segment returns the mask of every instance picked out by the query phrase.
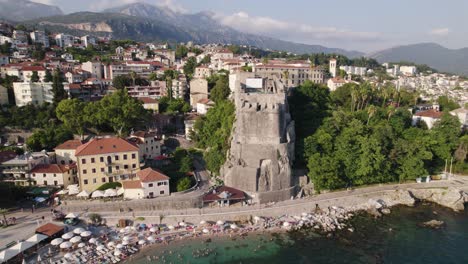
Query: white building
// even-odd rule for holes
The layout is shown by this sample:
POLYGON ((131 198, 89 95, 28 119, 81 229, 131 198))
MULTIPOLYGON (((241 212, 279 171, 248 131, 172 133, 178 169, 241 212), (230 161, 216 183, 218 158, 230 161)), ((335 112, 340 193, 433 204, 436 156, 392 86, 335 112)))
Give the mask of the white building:
POLYGON ((169 182, 169 177, 161 173, 150 168, 142 170, 137 173, 138 180, 124 181, 122 182, 122 186, 124 190, 124 199, 135 199, 154 198, 160 196, 165 196, 170 195, 169 182))
POLYGON ((89 61, 81 64, 83 65, 81 66, 82 70, 86 71, 91 73, 91 76, 95 78, 102 79, 103 77, 103 68, 101 62, 93 62, 89 61))
POLYGON ((333 78, 328 80, 327 83, 327 87, 331 90, 329 91, 334 91, 338 88, 342 86, 347 83, 346 80, 343 79, 339 77, 335 78, 333 78))
POLYGON ((335 59, 330 59, 329 64, 329 70, 333 78, 335 78, 337 74, 337 60, 335 59))
POLYGON ((55 37, 56 44, 60 47, 63 48, 73 46, 74 42, 74 37, 70 35, 64 34, 57 34, 55 37))
POLYGON ((31 39, 33 43, 38 43, 43 45, 43 47, 48 47, 50 46, 49 41, 48 35, 44 32, 46 31, 37 31, 37 30, 30 33, 31 39))
POLYGON ((40 83, 18 82, 14 82, 13 85, 16 106, 20 107, 29 104, 41 105, 46 102, 51 104, 53 101, 52 83, 40 83))
POLYGON ((429 130, 430 129, 434 126, 434 125, 441 117, 443 113, 438 111, 434 109, 424 111, 420 111, 414 114, 412 118, 412 125, 415 126, 418 122, 423 121, 425 122, 429 130))
POLYGON ((26 82, 31 82, 31 78, 34 72, 37 72, 39 78, 39 82, 42 82, 44 79, 46 74, 46 70, 44 67, 40 66, 25 66, 23 67, 22 67, 19 78, 23 81, 26 82))
POLYGON ((367 72, 367 68, 363 67, 349 66, 340 66, 340 70, 341 70, 345 71, 348 75, 350 74, 354 75, 365 76, 367 72))
POLYGON ((78 147, 82 145, 82 142, 79 140, 69 140, 59 145, 55 148, 55 153, 56 163, 62 165, 64 165, 76 163, 77 159, 75 155, 75 152, 78 147))
POLYGON ((93 37, 87 35, 82 37, 81 36, 81 41, 83 46, 86 47, 88 47, 90 45, 96 45, 96 39, 93 37))
POLYGON ((417 71, 417 67, 415 66, 400 66, 399 69, 399 73, 409 76, 413 76, 416 75, 417 71))
POLYGON ((36 166, 31 170, 30 175, 31 180, 37 185, 44 186, 61 186, 65 188, 69 185, 74 184, 78 182, 76 174, 77 170, 75 164, 69 165, 45 164, 41 164, 36 166))
POLYGON ((460 109, 456 109, 450 112, 451 115, 458 117, 459 120, 463 128, 468 128, 468 109, 462 108, 458 108, 460 109))
POLYGON ((157 137, 156 133, 142 131, 138 131, 129 136, 128 140, 134 144, 138 145, 139 149, 139 156, 141 161, 148 159, 152 159, 156 157, 161 155, 161 140, 157 137))
POLYGON ((179 75, 177 79, 172 80, 172 96, 175 98, 184 98, 188 91, 188 87, 187 80, 185 76, 186 75, 179 75))
POLYGON ((206 115, 209 109, 213 107, 215 104, 214 102, 208 99, 202 99, 196 104, 197 113, 201 115, 206 115))

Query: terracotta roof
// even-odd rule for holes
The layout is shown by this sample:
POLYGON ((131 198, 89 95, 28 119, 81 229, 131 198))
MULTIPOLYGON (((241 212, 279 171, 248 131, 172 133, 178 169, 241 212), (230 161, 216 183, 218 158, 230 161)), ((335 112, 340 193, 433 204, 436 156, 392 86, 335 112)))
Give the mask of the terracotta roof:
POLYGON ((24 71, 45 71, 45 68, 41 66, 25 66, 21 69, 24 71))
POLYGON ((346 83, 346 81, 344 79, 340 78, 335 78, 331 79, 332 82, 337 83, 346 83))
POLYGON ((203 199, 204 202, 209 202, 221 200, 244 200, 245 196, 244 192, 230 187, 225 186, 221 186, 216 189, 216 193, 209 193, 204 196, 203 199), (224 197, 223 196, 223 195, 228 195, 224 197))
POLYGON ((142 188, 141 181, 139 180, 133 180, 131 181, 123 181, 122 183, 122 187, 125 189, 140 189, 142 188))
POLYGON ((54 148, 57 150, 58 149, 75 149, 84 143, 81 142, 81 140, 69 140, 61 144, 54 148))
POLYGON ((210 105, 214 105, 214 102, 207 98, 202 98, 204 99, 200 99, 198 102, 198 103, 203 104, 210 105))
POLYGON ((36 233, 46 235, 50 237, 51 237, 62 232, 63 234, 64 228, 63 226, 59 226, 51 223, 48 223, 36 229, 36 233))
POLYGON ((439 118, 443 115, 443 113, 435 110, 433 109, 429 109, 431 110, 417 112, 415 115, 416 116, 424 117, 439 118))
POLYGON ((141 181, 142 182, 149 182, 162 181, 169 180, 170 178, 162 173, 151 168, 148 168, 137 172, 137 175, 141 181))
POLYGON ((100 138, 94 139, 85 144, 82 145, 77 148, 75 156, 98 155, 102 154, 123 152, 138 151, 139 149, 138 147, 125 140, 121 138, 117 138, 100 138))
POLYGON ((31 173, 53 173, 60 174, 66 172, 75 167, 75 165, 71 165, 69 166, 65 165, 51 164, 41 164, 39 165, 38 165, 31 170, 31 173))
POLYGON ((8 150, 6 151, 0 151, 0 163, 13 159, 17 156, 15 152, 13 151, 8 150))
POLYGON ((154 104, 158 103, 158 100, 147 97, 140 97, 137 99, 145 104, 154 104))
POLYGON ((152 132, 140 131, 138 131, 134 133, 130 136, 132 136, 144 138, 152 138, 157 136, 156 133, 152 132))

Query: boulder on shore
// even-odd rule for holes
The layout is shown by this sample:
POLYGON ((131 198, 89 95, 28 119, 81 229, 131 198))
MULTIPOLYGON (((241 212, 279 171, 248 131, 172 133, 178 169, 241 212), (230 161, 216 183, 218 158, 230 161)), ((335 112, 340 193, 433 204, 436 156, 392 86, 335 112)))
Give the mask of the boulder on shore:
POLYGON ((444 226, 445 224, 445 222, 443 221, 435 220, 432 220, 422 223, 422 226, 435 229, 438 229, 444 226))
POLYGON ((440 188, 424 189, 414 189, 410 190, 411 194, 417 199, 421 200, 435 203, 454 210, 455 211, 464 211, 464 205, 465 201, 468 197, 468 196, 465 192, 455 188, 451 187, 445 189, 440 188))

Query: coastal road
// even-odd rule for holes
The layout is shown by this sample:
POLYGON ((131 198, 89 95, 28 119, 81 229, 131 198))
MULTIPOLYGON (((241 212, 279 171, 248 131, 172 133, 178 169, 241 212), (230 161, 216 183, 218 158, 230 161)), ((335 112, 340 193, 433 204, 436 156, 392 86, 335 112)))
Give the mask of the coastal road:
MULTIPOLYGON (((118 219, 132 219, 135 217, 144 217, 146 223, 158 223, 160 214, 164 214, 164 223, 169 223, 174 224, 180 221, 185 220, 189 222, 197 223, 202 220, 236 219, 236 217, 249 215, 254 216, 280 216, 286 214, 299 214, 304 211, 309 212, 313 210, 317 203, 322 209, 332 205, 343 206, 353 206, 367 201, 380 195, 385 192, 397 190, 436 188, 444 188, 453 187, 461 190, 468 191, 468 177, 456 176, 450 180, 442 181, 435 181, 427 183, 389 184, 365 187, 349 190, 325 193, 308 197, 302 199, 290 200, 268 205, 260 205, 220 207, 196 209, 164 210, 165 211, 136 211, 131 213, 127 212, 120 213, 115 211, 109 212, 99 211, 98 213, 106 219, 109 226, 117 223, 118 219)), ((47 223, 51 218, 50 213, 47 209, 46 211, 38 211, 33 214, 29 212, 15 213, 7 216, 10 217, 14 216, 18 218, 18 224, 4 229, 0 229, 0 249, 10 242, 28 238, 32 235, 37 227, 37 222, 41 221, 41 217, 45 215, 47 223)), ((205 171, 201 171, 203 179, 207 181, 209 174, 205 171)), ((197 192, 202 192, 204 189, 209 187, 206 181, 197 192)), ((75 212, 78 213, 86 214, 86 212, 75 212)))

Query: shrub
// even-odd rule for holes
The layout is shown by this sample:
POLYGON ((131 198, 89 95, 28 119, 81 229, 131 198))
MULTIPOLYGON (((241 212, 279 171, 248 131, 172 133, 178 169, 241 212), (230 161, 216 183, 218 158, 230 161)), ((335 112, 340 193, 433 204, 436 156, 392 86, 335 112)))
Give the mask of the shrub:
POLYGON ((98 188, 97 189, 97 190, 104 191, 108 189, 114 189, 118 187, 122 187, 122 184, 118 182, 109 182, 107 183, 106 183, 102 185, 98 188))

